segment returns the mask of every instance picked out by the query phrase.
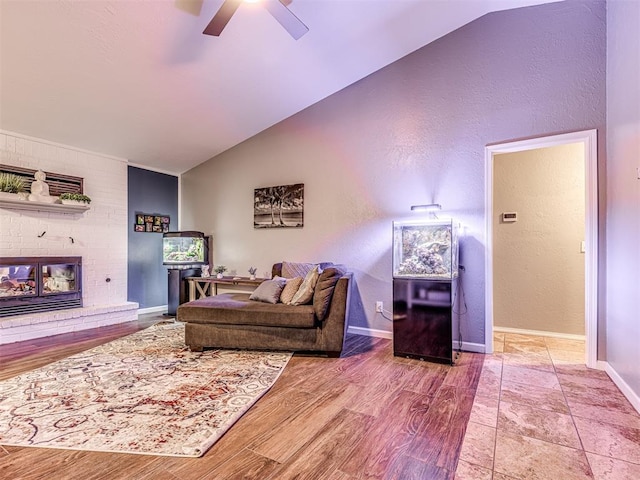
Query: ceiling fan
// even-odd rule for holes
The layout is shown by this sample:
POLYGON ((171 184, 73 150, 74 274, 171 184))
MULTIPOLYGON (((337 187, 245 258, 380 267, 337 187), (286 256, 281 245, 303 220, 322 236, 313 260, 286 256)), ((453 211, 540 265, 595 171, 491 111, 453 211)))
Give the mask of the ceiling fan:
MULTIPOLYGON (((260 2, 271 14, 288 32, 294 39, 298 39, 308 32, 308 27, 294 15, 284 3, 287 0, 251 0, 254 3, 260 2)), ((250 0, 225 0, 203 32, 207 35, 219 36, 235 12, 243 1, 249 2, 250 0)))

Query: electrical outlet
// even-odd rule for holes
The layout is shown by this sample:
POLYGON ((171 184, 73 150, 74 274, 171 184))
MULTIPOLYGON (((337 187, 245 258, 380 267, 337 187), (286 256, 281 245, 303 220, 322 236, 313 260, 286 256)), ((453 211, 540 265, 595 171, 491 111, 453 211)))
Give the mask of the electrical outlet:
POLYGON ((383 312, 383 302, 381 301, 376 301, 375 307, 375 311, 381 313, 383 312))

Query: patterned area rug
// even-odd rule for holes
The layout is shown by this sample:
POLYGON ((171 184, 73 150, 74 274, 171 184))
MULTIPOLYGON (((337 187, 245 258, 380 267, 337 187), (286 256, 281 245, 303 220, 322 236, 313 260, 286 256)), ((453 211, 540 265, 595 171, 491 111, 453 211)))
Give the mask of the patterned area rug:
POLYGON ((203 455, 275 382, 291 357, 291 353, 215 350, 198 353, 190 352, 184 343, 184 324, 158 325, 8 380, 0 382, 0 444, 112 452, 195 457, 203 455))

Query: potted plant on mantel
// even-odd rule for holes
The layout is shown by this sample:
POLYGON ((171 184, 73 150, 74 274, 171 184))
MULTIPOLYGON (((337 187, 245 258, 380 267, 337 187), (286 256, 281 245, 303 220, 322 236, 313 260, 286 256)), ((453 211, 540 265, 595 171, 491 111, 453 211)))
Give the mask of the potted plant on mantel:
POLYGON ((20 196, 24 189, 24 179, 17 175, 10 173, 1 172, 0 175, 0 199, 9 199, 13 200, 20 199, 25 199, 20 196))
POLYGON ((62 204, 67 205, 87 205, 91 202, 91 198, 86 195, 78 193, 62 193, 60 196, 60 200, 62 204))
POLYGON ((219 265, 215 267, 214 270, 216 272, 218 280, 223 278, 223 273, 227 270, 226 266, 222 265, 219 265))

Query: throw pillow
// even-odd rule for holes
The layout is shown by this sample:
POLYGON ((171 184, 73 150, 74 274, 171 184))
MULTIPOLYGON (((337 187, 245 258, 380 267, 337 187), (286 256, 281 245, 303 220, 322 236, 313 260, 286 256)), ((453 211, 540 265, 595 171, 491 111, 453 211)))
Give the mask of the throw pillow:
POLYGON ((300 263, 282 261, 282 276, 286 278, 291 278, 300 277, 304 278, 316 265, 312 263, 300 263))
POLYGON ((274 304, 278 302, 286 281, 285 279, 279 280, 274 279, 272 280, 267 280, 261 283, 251 295, 250 300, 260 301, 261 302, 274 304))
POLYGON ((292 299, 299 289, 303 281, 303 277, 296 277, 287 280, 286 284, 283 289, 280 296, 280 302, 284 304, 291 304, 292 299))
POLYGON ((316 283, 319 277, 319 267, 315 266, 305 277, 303 282, 291 301, 291 305, 302 305, 310 303, 312 301, 316 283))
POLYGON ((313 300, 314 311, 317 318, 321 321, 325 319, 330 305, 335 286, 340 278, 345 273, 341 270, 334 267, 328 267, 320 275, 314 291, 313 300))

